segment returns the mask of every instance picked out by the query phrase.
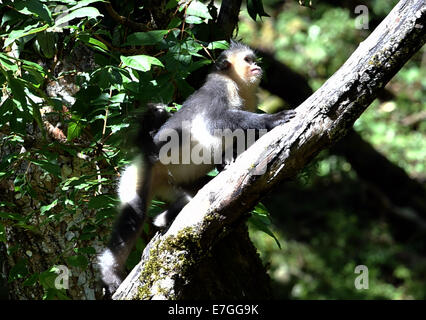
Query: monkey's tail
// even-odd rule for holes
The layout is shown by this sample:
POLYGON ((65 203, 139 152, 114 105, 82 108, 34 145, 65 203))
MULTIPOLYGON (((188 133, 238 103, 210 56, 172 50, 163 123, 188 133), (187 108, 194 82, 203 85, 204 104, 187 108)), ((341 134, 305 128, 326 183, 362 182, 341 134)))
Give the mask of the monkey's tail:
POLYGON ((124 271, 125 263, 137 239, 140 235, 143 225, 147 215, 151 179, 153 163, 155 162, 158 152, 153 140, 153 136, 168 119, 169 115, 164 105, 160 104, 148 103, 145 112, 139 116, 138 123, 139 126, 137 136, 136 144, 142 152, 143 158, 139 158, 126 168, 122 174, 120 179, 118 191, 121 203, 120 209, 120 213, 114 225, 110 240, 107 247, 98 257, 98 263, 100 267, 101 277, 105 291, 104 295, 108 299, 116 291, 124 278, 124 271))
POLYGON ((124 278, 125 263, 130 253, 142 231, 143 225, 147 216, 147 212, 149 204, 149 192, 152 170, 152 163, 139 159, 125 169, 120 179, 119 190, 119 194, 121 203, 119 215, 115 222, 109 243, 107 247, 98 257, 98 263, 101 273, 101 279, 105 290, 104 294, 105 298, 110 298, 120 285, 124 278))

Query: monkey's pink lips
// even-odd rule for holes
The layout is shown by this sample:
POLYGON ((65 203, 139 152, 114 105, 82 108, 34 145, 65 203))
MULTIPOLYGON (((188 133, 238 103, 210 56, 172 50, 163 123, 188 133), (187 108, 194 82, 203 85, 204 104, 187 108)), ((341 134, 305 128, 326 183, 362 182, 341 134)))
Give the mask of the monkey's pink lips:
POLYGON ((254 67, 250 69, 251 73, 254 75, 260 75, 262 73, 262 69, 259 67, 254 67))

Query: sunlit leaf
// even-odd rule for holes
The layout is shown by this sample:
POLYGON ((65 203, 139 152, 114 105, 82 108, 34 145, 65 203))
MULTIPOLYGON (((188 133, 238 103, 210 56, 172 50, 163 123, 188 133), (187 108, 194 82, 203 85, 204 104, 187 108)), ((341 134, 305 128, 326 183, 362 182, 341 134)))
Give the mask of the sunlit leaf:
POLYGON ((16 40, 20 38, 28 35, 33 34, 46 30, 49 26, 48 24, 38 27, 36 27, 40 24, 34 24, 36 25, 32 25, 28 26, 21 30, 12 30, 6 40, 5 39, 4 47, 8 46, 16 40))
POLYGON ((71 141, 76 138, 79 137, 84 127, 83 122, 78 119, 74 119, 68 124, 67 139, 69 141, 71 141))
POLYGON ((0 64, 7 70, 17 71, 18 70, 18 66, 13 59, 12 59, 6 55, 2 53, 0 53, 0 64))
POLYGON ((56 26, 63 24, 76 18, 95 18, 103 15, 99 12, 97 8, 91 7, 84 7, 76 10, 58 19, 55 23, 56 26))
POLYGON ((212 19, 212 17, 210 14, 207 6, 199 1, 195 1, 197 0, 191 2, 186 11, 186 14, 189 16, 195 16, 206 19, 212 19))
POLYGON ((151 65, 157 65, 163 67, 165 66, 161 63, 161 61, 154 57, 146 55, 137 55, 135 56, 121 56, 120 58, 123 63, 124 66, 127 66, 134 69, 142 71, 148 71, 151 69, 151 65))
POLYGON ((48 205, 44 206, 41 206, 40 210, 40 214, 43 215, 47 212, 51 210, 53 208, 58 204, 58 199, 55 199, 53 202, 48 205))

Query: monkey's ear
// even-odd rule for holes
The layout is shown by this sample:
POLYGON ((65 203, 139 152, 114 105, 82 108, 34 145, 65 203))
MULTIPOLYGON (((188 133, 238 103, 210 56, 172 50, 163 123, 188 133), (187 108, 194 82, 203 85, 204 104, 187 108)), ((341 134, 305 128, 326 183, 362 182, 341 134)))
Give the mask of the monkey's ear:
POLYGON ((215 64, 217 70, 221 71, 225 71, 225 70, 229 69, 229 68, 231 64, 227 59, 218 59, 215 64))

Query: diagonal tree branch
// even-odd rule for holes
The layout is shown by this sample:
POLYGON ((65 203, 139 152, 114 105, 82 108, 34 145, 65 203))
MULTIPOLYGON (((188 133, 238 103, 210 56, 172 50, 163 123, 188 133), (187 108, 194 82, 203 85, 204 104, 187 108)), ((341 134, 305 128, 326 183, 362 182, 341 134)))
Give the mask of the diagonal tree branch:
POLYGON ((264 136, 239 157, 236 162, 201 189, 191 202, 185 207, 165 234, 157 234, 146 248, 141 261, 135 268, 114 295, 114 299, 176 299, 183 298, 184 286, 191 282, 191 274, 201 260, 207 256, 218 240, 229 232, 243 218, 243 214, 253 207, 258 200, 278 182, 293 176, 321 150, 335 142, 346 134, 355 121, 374 99, 379 91, 426 41, 426 5, 424 0, 401 0, 391 12, 376 29, 358 48, 345 63, 326 83, 301 105, 297 109, 298 114, 291 122, 276 128, 264 136), (268 169, 264 175, 256 175, 254 169, 268 164, 268 169))
MULTIPOLYGON (((390 207, 395 215, 389 218, 396 227, 399 235, 404 234, 406 238, 412 236, 413 229, 425 229, 426 207, 426 190, 421 183, 409 177, 403 169, 390 161, 359 135, 353 128, 348 134, 330 149, 331 152, 345 157, 359 177, 378 188, 390 201, 390 207), (400 211, 410 213, 403 215, 399 214, 400 211)), ((260 84, 263 88, 276 95, 293 106, 297 106, 313 93, 306 79, 279 61, 270 53, 258 50, 262 58, 264 70, 268 77, 260 84), (281 90, 284 86, 288 90, 281 90)), ((394 94, 385 89, 377 94, 377 98, 381 100, 394 99, 394 94)), ((417 120, 422 114, 426 117, 426 111, 414 115, 417 120)))

